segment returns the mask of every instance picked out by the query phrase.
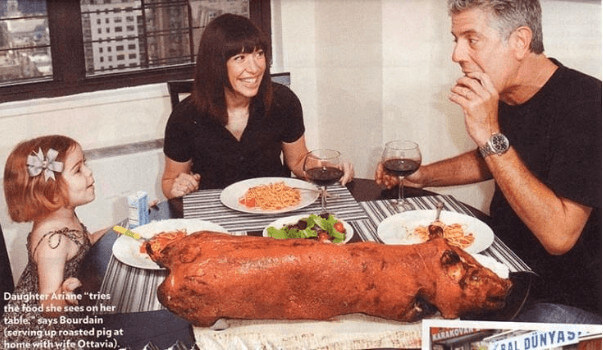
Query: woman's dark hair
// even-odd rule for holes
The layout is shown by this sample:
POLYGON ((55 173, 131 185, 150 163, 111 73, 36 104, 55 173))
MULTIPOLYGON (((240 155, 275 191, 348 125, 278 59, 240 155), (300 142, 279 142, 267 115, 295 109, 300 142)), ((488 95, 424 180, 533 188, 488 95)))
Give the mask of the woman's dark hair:
MULTIPOLYGON (((271 61, 270 46, 265 34, 247 18, 239 15, 229 14, 224 14, 211 21, 204 30, 200 41, 195 71, 192 96, 193 102, 202 113, 208 113, 210 117, 223 125, 227 124, 227 115, 224 88, 232 89, 227 73, 226 63, 228 59, 240 53, 251 53, 257 50, 263 50, 268 63, 271 61)), ((267 64, 258 93, 252 101, 262 100, 266 112, 270 108, 272 97, 272 89, 269 65, 267 64)))

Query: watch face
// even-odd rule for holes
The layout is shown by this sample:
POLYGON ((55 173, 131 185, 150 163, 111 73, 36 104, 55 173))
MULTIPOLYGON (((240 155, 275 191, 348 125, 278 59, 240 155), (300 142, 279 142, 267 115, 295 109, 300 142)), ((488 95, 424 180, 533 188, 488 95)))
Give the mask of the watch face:
POLYGON ((496 153, 499 153, 504 152, 508 149, 509 145, 509 141, 508 140, 504 135, 500 134, 495 134, 494 136, 493 134, 491 141, 492 147, 496 153))

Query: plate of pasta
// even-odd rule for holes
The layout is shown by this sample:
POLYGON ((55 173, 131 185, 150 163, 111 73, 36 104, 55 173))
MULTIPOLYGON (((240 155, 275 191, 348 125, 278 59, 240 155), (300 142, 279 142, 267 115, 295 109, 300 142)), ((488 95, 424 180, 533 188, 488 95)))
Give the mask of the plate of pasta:
MULTIPOLYGON (((454 212, 443 210, 440 216, 440 225, 443 230, 445 239, 452 245, 460 247, 469 253, 478 253, 488 248, 494 240, 494 234, 491 228, 483 222, 474 217, 454 212)), ((429 238, 428 226, 433 223, 436 216, 436 210, 412 210, 393 215, 387 218, 380 223, 377 229, 377 234, 385 244, 416 244, 424 242, 429 238)))
POLYGON ((312 184, 305 181, 293 178, 277 177, 265 177, 245 180, 233 184, 227 187, 221 192, 220 197, 221 203, 232 209, 243 212, 261 214, 272 214, 289 212, 303 208, 315 202, 319 196, 320 192, 317 187, 312 184))
MULTIPOLYGON (((149 239, 160 233, 168 232, 189 234, 198 231, 206 230, 227 233, 228 231, 220 225, 207 221, 199 219, 170 219, 166 220, 153 221, 147 224, 132 229, 133 232, 139 234, 142 238, 149 239)), ((143 242, 121 234, 114 243, 112 250, 114 256, 121 262, 127 265, 141 269, 158 270, 163 270, 163 268, 156 264, 142 248, 143 242)))

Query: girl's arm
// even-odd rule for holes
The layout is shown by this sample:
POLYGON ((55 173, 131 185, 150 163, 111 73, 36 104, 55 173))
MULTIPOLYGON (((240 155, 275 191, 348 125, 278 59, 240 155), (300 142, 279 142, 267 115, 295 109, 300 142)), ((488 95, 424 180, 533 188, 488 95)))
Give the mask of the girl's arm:
POLYGON ((75 243, 66 237, 55 235, 42 238, 34 257, 38 267, 39 289, 38 293, 46 299, 39 302, 42 307, 42 315, 46 317, 57 317, 65 313, 64 308, 67 305, 77 305, 78 301, 75 294, 71 293, 82 284, 77 278, 71 277, 64 280, 64 270, 66 261, 74 256, 78 248, 75 243))

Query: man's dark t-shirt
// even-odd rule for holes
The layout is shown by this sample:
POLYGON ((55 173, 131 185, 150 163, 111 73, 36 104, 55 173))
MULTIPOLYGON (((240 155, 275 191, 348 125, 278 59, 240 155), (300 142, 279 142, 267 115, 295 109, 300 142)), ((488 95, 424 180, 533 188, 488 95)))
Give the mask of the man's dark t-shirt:
POLYGON ((601 314, 601 243, 601 81, 565 67, 553 60, 559 67, 542 89, 526 103, 516 106, 510 106, 501 102, 499 108, 499 121, 501 129, 530 171, 559 197, 563 197, 592 208, 592 212, 579 240, 568 253, 558 256, 550 255, 514 212, 497 186, 490 208, 495 231, 505 243, 533 268, 541 277, 531 291, 532 296, 542 301, 558 303, 574 306, 601 314))

